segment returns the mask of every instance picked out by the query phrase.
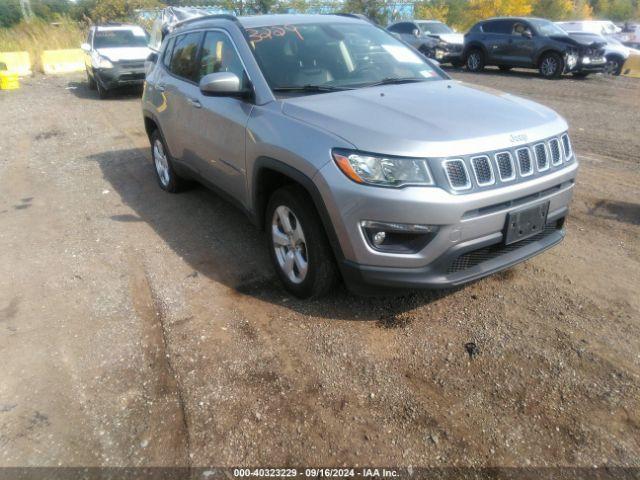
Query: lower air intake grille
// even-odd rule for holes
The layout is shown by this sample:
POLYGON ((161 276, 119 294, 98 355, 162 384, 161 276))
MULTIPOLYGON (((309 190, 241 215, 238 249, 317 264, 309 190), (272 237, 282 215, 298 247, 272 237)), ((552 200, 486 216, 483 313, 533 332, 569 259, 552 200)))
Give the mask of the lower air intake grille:
POLYGON ((496 244, 466 253, 456 258, 450 265, 448 269, 448 273, 454 273, 466 270, 482 263, 499 257, 503 255, 517 250, 534 242, 549 236, 559 229, 555 222, 548 225, 538 234, 510 245, 496 244))
POLYGON ((476 180, 479 186, 483 186, 488 185, 494 183, 493 173, 488 156, 479 156, 471 159, 473 169, 474 169, 476 180))
POLYGON ((533 173, 533 165, 531 160, 531 156, 530 152, 528 148, 522 148, 516 151, 519 163, 520 173, 523 176, 527 176, 533 173))
POLYGON ((463 160, 456 159, 454 160, 449 160, 445 162, 445 169, 450 184, 453 189, 460 190, 470 188, 470 182, 465 165, 463 160))
POLYGON ((496 155, 496 160, 498 167, 500 178, 503 182, 515 178, 515 174, 511 154, 508 152, 501 152, 496 155))
POLYGON ((534 149, 537 162, 538 170, 541 171, 547 170, 549 167, 549 162, 545 145, 542 143, 540 143, 535 145, 534 149))
POLYGON ((549 141, 549 150, 550 148, 552 162, 554 166, 560 164, 562 160, 559 143, 558 139, 553 139, 549 141))

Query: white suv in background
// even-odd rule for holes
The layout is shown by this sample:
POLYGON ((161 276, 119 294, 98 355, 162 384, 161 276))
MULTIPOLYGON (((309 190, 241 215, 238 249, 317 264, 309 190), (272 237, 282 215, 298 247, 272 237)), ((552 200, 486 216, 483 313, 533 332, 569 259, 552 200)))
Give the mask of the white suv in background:
POLYGON ((142 27, 133 25, 114 24, 110 24, 91 27, 86 42, 81 47, 85 54, 85 63, 89 88, 98 90, 100 98, 105 98, 110 90, 124 85, 142 85, 145 78, 145 60, 151 52, 148 46, 149 36, 142 27))

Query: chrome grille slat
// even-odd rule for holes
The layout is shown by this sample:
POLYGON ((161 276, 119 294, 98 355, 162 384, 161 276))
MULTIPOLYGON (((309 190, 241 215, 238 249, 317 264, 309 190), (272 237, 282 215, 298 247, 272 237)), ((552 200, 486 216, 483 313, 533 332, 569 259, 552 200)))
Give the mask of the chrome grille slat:
POLYGON ((452 189, 457 190, 465 190, 471 188, 471 184, 465 163, 462 159, 453 159, 451 160, 446 160, 443 164, 447 178, 452 189))
POLYGON ((495 158, 498 169, 500 180, 504 182, 514 180, 516 175, 514 166, 513 162, 513 158, 510 152, 506 151, 504 152, 500 152, 495 155, 495 158))
POLYGON ((535 154, 537 167, 538 171, 544 171, 548 170, 550 166, 546 147, 544 143, 539 143, 534 146, 534 150, 535 154))
POLYGON ((562 157, 559 142, 557 138, 549 140, 549 149, 551 156, 552 166, 556 166, 562 163, 562 157))
POLYGON ((565 161, 569 161, 571 158, 573 151, 572 153, 572 148, 568 134, 564 133, 561 138, 563 145, 563 149, 565 161))
POLYGON ((493 171, 489 157, 486 155, 482 155, 480 156, 472 157, 471 162, 477 184, 480 186, 487 186, 495 183, 493 171))
POLYGON ((520 174, 523 177, 529 176, 533 174, 533 164, 531 156, 531 150, 527 147, 519 148, 516 152, 520 174))

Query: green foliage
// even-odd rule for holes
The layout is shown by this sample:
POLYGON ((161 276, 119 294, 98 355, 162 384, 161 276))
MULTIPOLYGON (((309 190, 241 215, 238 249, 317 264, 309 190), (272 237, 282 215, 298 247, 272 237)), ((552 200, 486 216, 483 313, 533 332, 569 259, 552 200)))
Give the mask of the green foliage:
POLYGON ((631 0, 612 0, 609 6, 606 17, 613 21, 622 21, 627 20, 633 17, 634 13, 634 6, 631 0))
POLYGON ((7 28, 19 23, 22 17, 20 6, 18 0, 0 0, 0 27, 7 28))

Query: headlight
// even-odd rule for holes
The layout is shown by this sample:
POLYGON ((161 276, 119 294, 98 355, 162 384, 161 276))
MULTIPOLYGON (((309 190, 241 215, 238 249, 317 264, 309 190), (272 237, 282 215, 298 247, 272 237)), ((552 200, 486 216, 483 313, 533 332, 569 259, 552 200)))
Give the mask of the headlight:
POLYGON ((335 161, 342 172, 353 181, 372 185, 391 187, 398 187, 406 185, 421 185, 425 186, 434 185, 434 181, 429 169, 427 159, 422 159, 380 156, 360 152, 340 150, 334 150, 332 154, 335 161))
POLYGON ((112 62, 108 59, 97 54, 93 56, 93 66, 94 68, 105 69, 109 69, 114 68, 114 66, 112 62))

